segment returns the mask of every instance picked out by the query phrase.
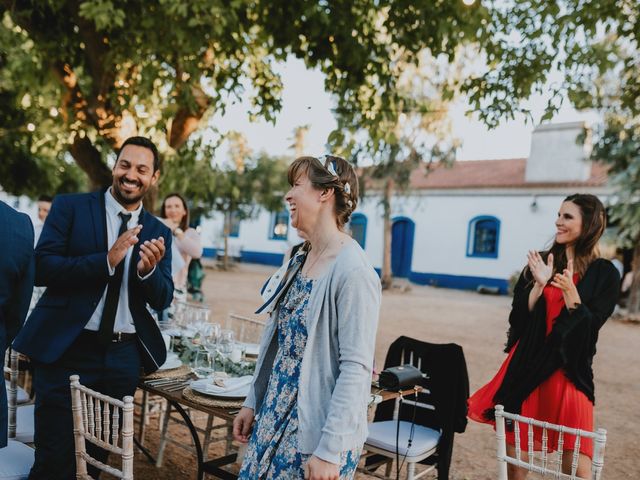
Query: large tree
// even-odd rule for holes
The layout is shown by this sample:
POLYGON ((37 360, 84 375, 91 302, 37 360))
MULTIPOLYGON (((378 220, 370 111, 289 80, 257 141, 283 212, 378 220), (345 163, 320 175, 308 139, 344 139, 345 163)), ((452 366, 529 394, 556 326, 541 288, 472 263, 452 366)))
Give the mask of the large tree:
POLYGON ((272 66, 290 55, 303 59, 309 67, 319 67, 326 75, 326 89, 336 95, 339 109, 352 108, 355 100, 361 101, 360 86, 374 81, 391 92, 395 81, 393 66, 395 52, 400 48, 410 56, 427 44, 445 44, 459 32, 468 33, 480 28, 487 12, 482 7, 472 11, 459 2, 407 2, 403 0, 367 1, 238 0, 231 2, 215 0, 1 0, 0 44, 4 51, 0 90, 12 93, 15 108, 23 111, 23 123, 2 133, 11 139, 31 136, 33 155, 53 158, 53 152, 68 151, 94 187, 109 183, 110 175, 107 158, 130 134, 139 133, 153 137, 167 157, 184 145, 210 114, 224 112, 225 106, 239 97, 250 96, 252 108, 249 115, 273 119, 280 107, 282 83, 272 66))

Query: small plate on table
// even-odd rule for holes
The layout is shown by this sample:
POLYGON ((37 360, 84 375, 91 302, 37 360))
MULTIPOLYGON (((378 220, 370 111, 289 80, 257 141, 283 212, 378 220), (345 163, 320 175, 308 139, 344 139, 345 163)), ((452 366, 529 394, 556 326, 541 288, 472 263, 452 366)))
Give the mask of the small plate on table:
POLYGON ((166 359, 165 363, 159 367, 159 370, 166 370, 171 369, 178 368, 182 366, 182 362, 177 354, 173 352, 169 352, 166 359))
POLYGON ((246 376, 244 377, 235 377, 223 379, 231 385, 226 389, 218 386, 213 383, 215 381, 211 378, 206 378, 194 381, 190 385, 191 389, 195 392, 214 397, 229 399, 244 399, 248 394, 251 386, 252 376, 246 376), (238 387, 233 387, 235 383, 238 387))

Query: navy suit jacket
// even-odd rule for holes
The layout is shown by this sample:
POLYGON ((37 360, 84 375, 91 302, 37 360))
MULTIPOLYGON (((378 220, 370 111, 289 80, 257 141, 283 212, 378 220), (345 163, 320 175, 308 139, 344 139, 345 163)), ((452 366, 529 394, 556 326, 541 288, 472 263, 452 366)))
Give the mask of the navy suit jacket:
MULTIPOLYGON (((5 350, 15 336, 23 323, 30 304, 34 278, 34 261, 33 250, 34 232, 30 219, 26 214, 19 213, 0 200, 0 359, 4 359, 5 350)), ((7 403, 4 376, 0 376, 0 448, 5 447, 7 443, 7 403)))
MULTIPOLYGON (((29 356, 37 362, 48 364, 57 361, 83 330, 96 308, 105 290, 109 279, 105 200, 105 190, 86 194, 57 195, 54 200, 36 248, 36 285, 47 287, 13 345, 16 350, 29 356)), ((147 304, 158 311, 169 307, 173 297, 173 283, 171 275, 171 232, 165 225, 143 209, 138 222, 143 225, 138 242, 133 248, 129 273, 129 307, 135 326, 143 367, 147 373, 155 371, 166 359, 165 345, 157 325, 147 308, 147 304), (139 245, 145 241, 160 236, 164 238, 166 249, 164 256, 150 276, 143 281, 138 277, 136 267, 139 257, 139 245)))

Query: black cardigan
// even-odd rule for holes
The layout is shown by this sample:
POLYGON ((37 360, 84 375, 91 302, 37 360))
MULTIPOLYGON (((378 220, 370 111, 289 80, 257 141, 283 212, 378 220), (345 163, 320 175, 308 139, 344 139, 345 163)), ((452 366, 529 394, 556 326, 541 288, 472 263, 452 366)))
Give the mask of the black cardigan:
MULTIPOLYGON (((515 287, 511 313, 509 319, 510 326, 505 352, 509 351, 519 341, 502 383, 494 397, 494 403, 504 405, 506 411, 519 413, 523 402, 535 388, 552 375, 557 369, 562 368, 570 381, 594 403, 594 389, 592 365, 599 330, 613 312, 618 296, 620 280, 619 273, 610 261, 596 258, 576 285, 582 304, 570 314, 565 307, 555 320, 551 333, 546 337, 546 304, 544 296, 540 297, 530 313, 528 306, 528 301, 533 282, 524 278, 524 271, 515 287)), ((488 418, 493 418, 493 410, 484 412, 488 418)))

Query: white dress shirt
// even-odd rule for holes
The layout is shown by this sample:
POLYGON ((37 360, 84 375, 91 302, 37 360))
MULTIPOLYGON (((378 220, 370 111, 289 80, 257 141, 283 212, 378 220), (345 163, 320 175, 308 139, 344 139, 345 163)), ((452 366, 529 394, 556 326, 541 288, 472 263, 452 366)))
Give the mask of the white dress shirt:
MULTIPOLYGON (((116 201, 111 192, 111 186, 105 193, 106 220, 107 232, 107 241, 108 249, 110 249, 118 238, 118 234, 122 220, 118 213, 132 214, 128 222, 127 229, 132 228, 138 224, 139 218, 142 208, 142 202, 135 211, 127 211, 116 201)), ((135 333, 135 328, 132 316, 129 307, 129 296, 128 287, 129 271, 133 247, 128 248, 124 261, 124 269, 114 326, 114 332, 131 333, 135 333)), ((107 286, 96 308, 87 324, 86 323, 85 329, 93 331, 98 331, 100 325, 107 292, 107 286)), ((108 264, 109 270, 111 276, 115 273, 115 269, 108 264)), ((153 271, 143 278, 147 278, 153 271)))
POLYGON ((34 224, 34 249, 37 245, 38 241, 43 229, 44 223, 38 219, 34 224))

